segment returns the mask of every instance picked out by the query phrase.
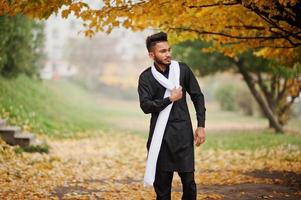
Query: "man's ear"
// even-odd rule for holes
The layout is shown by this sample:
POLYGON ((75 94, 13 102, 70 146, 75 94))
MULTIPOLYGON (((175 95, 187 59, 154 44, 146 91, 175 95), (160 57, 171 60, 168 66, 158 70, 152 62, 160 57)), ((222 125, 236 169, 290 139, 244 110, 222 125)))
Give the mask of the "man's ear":
POLYGON ((155 57, 153 52, 151 50, 149 53, 149 57, 152 59, 154 59, 154 57, 155 57))

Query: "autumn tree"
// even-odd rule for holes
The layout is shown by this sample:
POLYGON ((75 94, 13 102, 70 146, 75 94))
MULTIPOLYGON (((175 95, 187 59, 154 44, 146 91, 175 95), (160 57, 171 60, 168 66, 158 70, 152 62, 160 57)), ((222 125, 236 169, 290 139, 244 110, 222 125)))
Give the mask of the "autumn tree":
POLYGON ((280 47, 293 48, 301 45, 301 2, 298 0, 208 0, 179 0, 175 1, 167 0, 142 0, 138 1, 126 0, 114 0, 116 1, 105 0, 100 3, 99 9, 90 8, 84 1, 60 0, 45 0, 41 1, 29 0, 20 1, 14 0, 0 0, 1 5, 0 14, 9 14, 14 15, 20 13, 36 18, 48 18, 53 12, 57 13, 60 8, 63 8, 62 16, 67 17, 71 12, 86 22, 89 30, 110 32, 113 27, 122 26, 136 30, 143 29, 151 27, 164 29, 181 35, 175 40, 182 40, 189 36, 192 38, 204 37, 208 40, 215 40, 219 43, 226 44, 230 44, 234 47, 244 47, 249 46, 254 47, 280 47), (245 42, 241 45, 234 43, 242 40, 245 42))
POLYGON ((16 16, 0 16, 0 74, 4 76, 11 77, 21 73, 24 73, 30 76, 37 75, 42 64, 41 63, 44 55, 43 52, 43 47, 44 41, 43 24, 29 19, 25 16, 18 15, 16 16))
POLYGON ((301 60, 297 52, 301 45, 301 2, 298 0, 193 0, 146 0, 148 1, 117 0, 113 1, 107 0, 102 1, 97 9, 89 7, 89 5, 83 1, 61 0, 45 0, 41 1, 29 0, 20 1, 14 0, 0 0, 1 5, 0 10, 0 15, 7 14, 14 15, 21 13, 36 18, 46 18, 62 9, 61 16, 68 17, 71 13, 83 20, 86 28, 85 32, 87 36, 91 36, 97 31, 102 31, 109 32, 115 27, 123 26, 131 29, 135 31, 150 28, 157 28, 167 31, 171 37, 173 42, 177 42, 184 41, 188 39, 200 39, 213 42, 213 46, 209 49, 219 50, 225 54, 233 57, 238 53, 245 51, 249 48, 253 49, 256 54, 265 57, 271 57, 276 58, 290 67, 301 60))
POLYGON ((201 76, 204 76, 215 73, 219 71, 234 71, 242 76, 250 91, 256 101, 264 114, 269 121, 269 127, 274 129, 278 132, 283 132, 283 126, 286 125, 291 116, 292 108, 292 104, 299 95, 299 92, 292 81, 296 80, 301 72, 301 65, 297 65, 293 68, 289 68, 282 65, 273 60, 254 56, 251 50, 245 52, 239 55, 235 58, 229 57, 217 52, 204 53, 199 50, 210 46, 210 45, 200 41, 189 41, 173 46, 175 56, 188 63, 193 68, 198 71, 201 76))

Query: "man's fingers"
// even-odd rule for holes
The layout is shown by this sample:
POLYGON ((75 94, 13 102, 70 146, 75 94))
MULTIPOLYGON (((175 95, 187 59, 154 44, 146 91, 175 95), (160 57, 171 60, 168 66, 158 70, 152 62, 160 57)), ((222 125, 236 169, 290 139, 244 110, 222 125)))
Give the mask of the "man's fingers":
POLYGON ((198 137, 196 133, 194 135, 194 140, 197 145, 198 142, 198 137))
POLYGON ((195 142, 196 146, 199 146, 200 144, 200 139, 198 135, 196 133, 195 135, 195 142))
POLYGON ((202 142, 201 138, 199 136, 198 138, 198 143, 201 144, 202 142))
POLYGON ((203 143, 205 142, 205 137, 200 137, 200 142, 203 143))
POLYGON ((196 142, 196 146, 199 146, 201 143, 199 139, 197 139, 196 142))
POLYGON ((202 137, 196 134, 194 135, 195 141, 196 146, 198 146, 203 143, 205 142, 205 137, 202 137))
POLYGON ((194 139, 196 146, 198 146, 203 143, 205 142, 205 133, 203 129, 201 129, 197 128, 194 134, 194 139))

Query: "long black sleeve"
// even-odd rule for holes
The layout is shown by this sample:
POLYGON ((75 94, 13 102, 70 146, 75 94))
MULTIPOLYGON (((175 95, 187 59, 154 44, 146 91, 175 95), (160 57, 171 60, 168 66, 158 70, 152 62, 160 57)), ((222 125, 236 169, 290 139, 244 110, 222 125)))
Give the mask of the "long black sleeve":
POLYGON ((170 99, 168 97, 161 99, 153 99, 152 95, 150 91, 149 86, 147 83, 146 77, 143 76, 139 76, 138 89, 138 90, 140 105, 141 108, 145 114, 160 112, 161 111, 171 103, 170 99))
POLYGON ((189 67, 185 64, 187 69, 186 72, 186 78, 185 80, 187 91, 189 94, 194 105, 196 111, 197 121, 197 126, 200 127, 205 127, 205 114, 206 110, 205 105, 204 96, 200 88, 196 78, 195 76, 189 67))

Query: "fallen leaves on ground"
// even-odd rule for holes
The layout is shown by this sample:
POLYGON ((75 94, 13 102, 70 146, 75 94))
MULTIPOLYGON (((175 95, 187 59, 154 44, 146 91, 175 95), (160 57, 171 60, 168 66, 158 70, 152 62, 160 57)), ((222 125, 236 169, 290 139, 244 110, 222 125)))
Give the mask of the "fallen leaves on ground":
MULTIPOLYGON (((135 135, 118 133, 114 134, 99 133, 99 136, 77 139, 49 140, 48 142, 51 148, 49 154, 31 153, 16 154, 11 147, 0 141, 0 199, 121 199, 132 200, 141 199, 155 199, 155 194, 152 187, 143 187, 143 178, 146 160, 146 139, 135 135)), ((227 187, 252 186, 275 186, 300 187, 300 180, 295 180, 301 173, 301 152, 297 147, 289 145, 271 149, 265 149, 253 151, 241 150, 203 150, 202 147, 195 148, 196 168, 195 177, 198 189, 198 199, 224 199, 233 188, 220 190, 227 187)), ((181 199, 182 190, 179 176, 175 173, 173 182, 172 199, 181 199)), ((262 198, 273 199, 275 195, 289 195, 301 196, 301 191, 297 190, 292 194, 288 194, 284 191, 280 194, 280 190, 262 194, 262 198)), ((242 190, 235 195, 241 195, 242 199, 248 199, 245 191, 242 190)))

